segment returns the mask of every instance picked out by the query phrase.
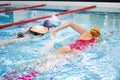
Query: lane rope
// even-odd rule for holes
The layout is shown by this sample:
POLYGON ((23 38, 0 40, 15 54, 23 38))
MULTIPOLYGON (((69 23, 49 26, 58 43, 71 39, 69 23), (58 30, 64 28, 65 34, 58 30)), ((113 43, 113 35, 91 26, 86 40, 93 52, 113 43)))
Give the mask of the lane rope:
POLYGON ((6 3, 4 4, 0 4, 0 6, 6 6, 10 5, 10 3, 6 3))
MULTIPOLYGON (((8 27, 17 25, 22 24, 23 24, 35 21, 43 19, 52 17, 52 15, 46 15, 48 16, 44 16, 40 17, 27 20, 24 20, 20 21, 11 23, 0 25, 0 29, 8 27)), ((60 16, 61 15, 73 13, 77 12, 84 11, 95 8, 97 6, 93 5, 91 6, 85 7, 73 10, 65 11, 67 12, 61 12, 54 15, 56 16, 60 16)))
POLYGON ((22 10, 30 8, 42 7, 47 5, 45 4, 37 4, 39 5, 30 6, 26 6, 18 8, 14 8, 6 10, 0 10, 0 13, 9 12, 13 11, 22 10))

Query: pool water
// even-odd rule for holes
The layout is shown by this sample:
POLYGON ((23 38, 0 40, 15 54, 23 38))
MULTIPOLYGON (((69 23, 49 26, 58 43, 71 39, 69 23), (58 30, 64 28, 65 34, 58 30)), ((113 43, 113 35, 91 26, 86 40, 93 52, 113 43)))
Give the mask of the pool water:
MULTIPOLYGON (((120 56, 119 52, 120 48, 120 33, 119 35, 120 27, 120 12, 112 12, 94 11, 94 8, 93 11, 80 12, 61 16, 57 17, 59 18, 61 22, 63 22, 67 20, 71 20, 74 21, 88 30, 93 26, 97 26, 102 29, 101 30, 101 37, 105 37, 107 34, 107 32, 112 30, 115 32, 103 41, 85 51, 81 52, 77 52, 79 53, 72 59, 64 60, 60 63, 55 66, 51 69, 33 78, 35 80, 120 80, 120 56)), ((56 60, 54 57, 47 60, 42 60, 47 57, 44 56, 47 55, 54 55, 49 50, 49 49, 54 50, 71 43, 75 41, 79 36, 79 34, 70 28, 66 28, 66 29, 59 31, 54 39, 50 36, 50 32, 41 37, 37 37, 33 36, 32 37, 31 39, 26 39, 19 41, 14 42, 16 43, 6 45, 4 46, 0 46, 0 80, 7 80, 3 78, 4 73, 5 74, 10 74, 9 75, 10 78, 16 76, 12 76, 14 75, 9 73, 16 71, 18 76, 24 75, 26 74, 36 67, 41 65, 41 63, 49 63, 49 65, 53 64, 54 60, 56 60), (26 69, 26 67, 30 64, 36 61, 38 59, 40 63, 37 65, 33 65, 30 69, 26 69)), ((39 10, 34 9, 32 10, 26 10, 18 11, 7 13, 0 15, 0 19, 0 24, 8 23, 22 20, 27 19, 29 19, 41 16, 50 14, 54 12, 55 13, 61 12, 62 10, 60 11, 56 9, 50 10, 47 11, 43 9, 39 10), (1 20, 3 17, 5 19, 1 20)), ((2 41, 10 38, 16 35, 19 31, 25 27, 27 27, 33 25, 42 25, 43 21, 42 20, 22 25, 13 26, 8 28, 2 29, 0 31, 0 41, 2 41)))

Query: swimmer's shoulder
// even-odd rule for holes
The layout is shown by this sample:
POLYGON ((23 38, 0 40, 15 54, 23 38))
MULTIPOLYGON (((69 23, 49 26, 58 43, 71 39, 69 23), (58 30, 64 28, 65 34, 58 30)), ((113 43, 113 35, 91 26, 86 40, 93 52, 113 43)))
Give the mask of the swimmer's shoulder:
POLYGON ((102 41, 99 37, 95 37, 95 43, 98 43, 102 41))

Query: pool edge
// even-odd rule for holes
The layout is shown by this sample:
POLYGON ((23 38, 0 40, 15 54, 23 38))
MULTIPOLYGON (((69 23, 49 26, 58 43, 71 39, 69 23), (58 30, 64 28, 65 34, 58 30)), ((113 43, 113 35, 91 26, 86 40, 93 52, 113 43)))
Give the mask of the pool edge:
POLYGON ((120 3, 112 2, 70 2, 56 1, 0 1, 0 3, 5 3, 18 4, 27 4, 31 5, 36 4, 45 4, 50 5, 63 6, 83 6, 96 5, 98 7, 107 7, 111 8, 109 7, 114 8, 120 8, 120 3))

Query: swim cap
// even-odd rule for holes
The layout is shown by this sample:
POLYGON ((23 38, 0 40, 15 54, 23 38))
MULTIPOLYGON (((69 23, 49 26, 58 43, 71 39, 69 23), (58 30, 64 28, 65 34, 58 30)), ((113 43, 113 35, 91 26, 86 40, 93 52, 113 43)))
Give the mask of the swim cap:
POLYGON ((49 21, 51 20, 45 20, 43 26, 51 28, 52 26, 51 22, 49 21))
POLYGON ((99 37, 100 35, 100 29, 98 27, 94 27, 92 29, 91 27, 90 33, 93 35, 91 36, 99 37))

